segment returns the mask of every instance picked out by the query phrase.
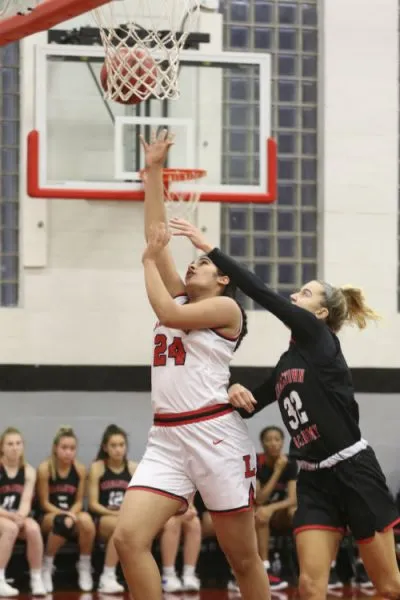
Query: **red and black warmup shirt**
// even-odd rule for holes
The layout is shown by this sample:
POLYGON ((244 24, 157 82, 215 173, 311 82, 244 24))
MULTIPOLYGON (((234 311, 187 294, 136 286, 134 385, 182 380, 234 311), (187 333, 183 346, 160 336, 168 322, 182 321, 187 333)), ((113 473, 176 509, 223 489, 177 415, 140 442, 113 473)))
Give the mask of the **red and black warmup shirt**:
MULTIPOLYGON (((283 501, 288 498, 288 485, 289 481, 297 480, 297 465, 295 460, 289 458, 288 461, 267 501, 266 504, 283 501)), ((269 481, 273 474, 274 468, 269 465, 264 461, 258 460, 257 471, 257 479, 263 487, 269 481)))
POLYGON ((122 503, 127 488, 132 477, 126 465, 123 471, 118 473, 106 466, 103 474, 99 481, 99 504, 111 510, 118 510, 122 503))
POLYGON ((354 397, 354 391, 350 371, 344 358, 338 338, 328 327, 324 321, 316 318, 314 314, 292 303, 266 286, 260 278, 217 249, 213 249, 208 255, 215 265, 235 283, 244 293, 278 318, 291 330, 292 338, 288 349, 280 358, 270 377, 260 386, 252 391, 257 403, 254 412, 250 414, 240 408, 239 412, 243 418, 248 418, 277 400, 283 421, 292 439, 291 454, 295 459, 319 462, 358 442, 362 438, 359 426, 359 409, 354 397))
POLYGON ((55 479, 50 477, 49 482, 49 502, 62 510, 69 510, 76 500, 80 479, 78 472, 74 464, 72 464, 68 474, 66 477, 61 477, 57 472, 55 479))

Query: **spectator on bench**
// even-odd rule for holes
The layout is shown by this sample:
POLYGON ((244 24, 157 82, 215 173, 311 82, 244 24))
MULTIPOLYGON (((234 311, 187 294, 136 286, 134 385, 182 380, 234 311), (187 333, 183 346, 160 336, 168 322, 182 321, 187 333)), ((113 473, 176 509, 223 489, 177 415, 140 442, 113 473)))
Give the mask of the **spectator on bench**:
POLYGON ((161 560, 163 569, 162 576, 162 585, 163 591, 173 593, 182 591, 193 592, 200 590, 200 581, 196 576, 195 571, 201 547, 201 524, 195 507, 191 504, 185 514, 173 516, 166 523, 162 531, 160 539, 161 560), (182 582, 176 574, 175 564, 182 532, 183 534, 183 564, 182 582))
POLYGON ((23 440, 19 430, 9 426, 0 437, 0 577, 0 596, 5 597, 18 596, 19 590, 6 583, 5 570, 11 556, 17 538, 26 540, 27 548, 27 557, 30 569, 30 580, 32 596, 42 596, 46 595, 41 573, 43 558, 43 541, 38 523, 30 517, 32 501, 35 487, 36 473, 35 469, 25 461, 23 440))
POLYGON ((260 440, 264 450, 264 454, 260 458, 257 471, 256 514, 256 524, 259 553, 269 577, 271 590, 279 590, 287 588, 289 584, 271 571, 269 560, 269 544, 271 527, 279 532, 285 533, 291 530, 293 516, 296 510, 296 490, 297 468, 296 461, 289 458, 283 453, 284 435, 283 430, 275 425, 263 429, 260 434, 260 440))
POLYGON ((118 560, 112 537, 114 532, 120 507, 122 503, 126 489, 137 466, 135 462, 128 460, 127 453, 128 446, 126 431, 111 423, 104 432, 96 460, 92 465, 89 472, 89 509, 94 517, 97 533, 100 539, 107 542, 104 567, 99 583, 99 592, 106 594, 116 594, 124 592, 124 588, 116 579, 116 568, 118 560))
POLYGON ((89 592, 93 587, 91 568, 91 556, 95 535, 95 527, 91 516, 82 510, 86 481, 86 468, 76 460, 77 438, 72 428, 68 427, 61 427, 56 434, 53 442, 51 456, 40 464, 38 471, 38 484, 37 489, 40 508, 43 513, 41 525, 43 534, 48 536, 44 561, 43 578, 46 589, 49 594, 53 591, 52 577, 54 556, 67 540, 78 540, 80 552, 80 558, 78 564, 79 586, 82 591, 89 592))

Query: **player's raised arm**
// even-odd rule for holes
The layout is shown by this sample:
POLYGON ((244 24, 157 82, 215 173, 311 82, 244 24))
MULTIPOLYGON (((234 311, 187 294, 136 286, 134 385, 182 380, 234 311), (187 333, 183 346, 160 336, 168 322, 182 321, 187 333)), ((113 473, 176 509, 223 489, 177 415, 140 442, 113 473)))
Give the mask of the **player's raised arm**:
POLYGON ((248 296, 274 315, 290 328, 296 338, 308 339, 319 335, 322 323, 310 312, 295 305, 266 286, 260 278, 218 249, 209 244, 201 232, 190 223, 182 219, 173 218, 170 223, 174 235, 189 237, 194 246, 206 253, 215 265, 224 273, 248 296))
MULTIPOLYGON (((242 320, 240 308, 236 301, 226 296, 216 296, 183 305, 176 304, 168 292, 159 272, 157 258, 168 243, 170 235, 164 224, 154 225, 149 232, 148 245, 143 255, 143 261, 145 276, 146 291, 151 305, 161 324, 171 328, 184 329, 196 329, 217 328, 221 330, 226 330, 227 334, 234 336, 240 333, 240 325, 242 320)), ((230 280, 225 276, 221 275, 222 279, 230 280)), ((209 258, 203 257, 211 265, 209 258)))
MULTIPOLYGON (((162 222, 166 224, 166 214, 164 198, 163 168, 169 148, 173 143, 173 138, 169 136, 167 130, 163 129, 157 136, 155 131, 152 132, 150 142, 146 142, 142 136, 141 141, 145 155, 146 169, 144 178, 145 196, 144 208, 145 226, 145 237, 147 241, 151 225, 162 222)), ((176 269, 170 250, 167 246, 160 254, 157 260, 157 264, 162 278, 166 286, 168 291, 173 297, 185 292, 185 286, 176 269)))

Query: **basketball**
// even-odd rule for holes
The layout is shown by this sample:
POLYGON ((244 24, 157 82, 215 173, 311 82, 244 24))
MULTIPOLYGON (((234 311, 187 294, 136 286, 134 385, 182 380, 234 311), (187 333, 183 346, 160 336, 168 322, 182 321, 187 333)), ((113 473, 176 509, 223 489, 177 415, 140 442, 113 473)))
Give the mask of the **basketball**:
POLYGON ((157 83, 157 67, 155 62, 148 52, 142 49, 122 48, 112 56, 106 59, 101 69, 100 78, 101 84, 104 91, 108 91, 107 82, 109 75, 108 69, 111 69, 112 84, 110 92, 113 100, 119 103, 128 105, 137 104, 150 96, 157 83))

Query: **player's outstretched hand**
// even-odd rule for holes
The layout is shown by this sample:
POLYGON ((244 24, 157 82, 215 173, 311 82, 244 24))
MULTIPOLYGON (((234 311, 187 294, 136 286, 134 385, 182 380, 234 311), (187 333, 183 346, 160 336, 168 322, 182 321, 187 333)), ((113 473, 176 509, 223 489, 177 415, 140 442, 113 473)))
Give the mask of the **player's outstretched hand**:
POLYGON ((250 413, 254 412, 254 407, 257 403, 257 402, 251 392, 246 388, 240 384, 234 384, 229 388, 228 393, 229 401, 234 407, 238 408, 242 408, 250 413))
POLYGON ((164 164, 169 148, 174 142, 174 134, 169 134, 167 129, 163 129, 157 134, 156 130, 153 128, 150 138, 150 142, 147 142, 141 134, 140 139, 145 155, 145 163, 148 168, 156 165, 161 166, 164 164))
POLYGON ((199 229, 189 222, 183 219, 179 218, 172 218, 169 223, 170 226, 173 231, 173 236, 183 236, 188 238, 196 248, 206 253, 210 252, 213 248, 199 229))
POLYGON ((161 223, 152 224, 149 231, 147 247, 144 252, 142 257, 142 261, 151 260, 156 260, 161 251, 162 251, 169 242, 171 236, 169 231, 164 223, 160 222, 161 223))

